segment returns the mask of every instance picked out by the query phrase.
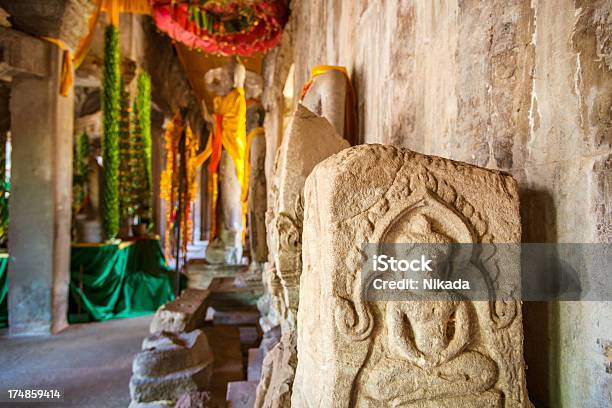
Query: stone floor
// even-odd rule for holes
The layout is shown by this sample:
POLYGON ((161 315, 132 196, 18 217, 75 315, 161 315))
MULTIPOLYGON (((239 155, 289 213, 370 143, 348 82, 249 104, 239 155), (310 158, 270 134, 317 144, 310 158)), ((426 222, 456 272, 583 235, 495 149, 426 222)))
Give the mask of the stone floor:
POLYGON ((131 374, 132 357, 140 350, 143 338, 148 334, 148 328, 152 316, 75 325, 52 337, 10 337, 0 334, 0 392, 4 394, 10 388, 28 388, 61 387, 64 391, 64 401, 59 404, 16 404, 0 403, 0 407, 84 407, 104 408, 109 407, 128 407, 130 400, 128 384, 131 374))

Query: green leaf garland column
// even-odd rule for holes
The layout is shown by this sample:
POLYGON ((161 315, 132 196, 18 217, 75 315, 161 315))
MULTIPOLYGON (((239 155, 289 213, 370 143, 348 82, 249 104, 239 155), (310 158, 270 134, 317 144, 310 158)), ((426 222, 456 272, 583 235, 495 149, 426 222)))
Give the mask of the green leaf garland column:
POLYGON ((121 84, 120 119, 119 144, 119 192, 120 222, 123 227, 133 214, 133 195, 131 167, 130 164, 132 155, 131 138, 131 110, 130 95, 122 79, 121 84))
POLYGON ((119 228, 119 211, 118 182, 119 160, 120 98, 120 54, 119 33, 117 27, 109 25, 105 32, 103 78, 103 123, 104 129, 103 152, 103 176, 102 217, 106 240, 116 238, 119 228))
POLYGON ((137 165, 138 169, 142 165, 144 180, 137 180, 136 185, 139 190, 139 215, 143 220, 152 221, 152 192, 153 186, 151 164, 151 83, 149 74, 141 70, 137 78, 137 93, 134 106, 135 130, 141 134, 136 134, 136 148, 141 150, 136 153, 137 160, 141 161, 137 165))
POLYGON ((81 208, 87 196, 87 184, 89 172, 89 158, 90 148, 89 137, 87 133, 83 132, 77 139, 74 158, 73 183, 73 211, 75 216, 81 208))

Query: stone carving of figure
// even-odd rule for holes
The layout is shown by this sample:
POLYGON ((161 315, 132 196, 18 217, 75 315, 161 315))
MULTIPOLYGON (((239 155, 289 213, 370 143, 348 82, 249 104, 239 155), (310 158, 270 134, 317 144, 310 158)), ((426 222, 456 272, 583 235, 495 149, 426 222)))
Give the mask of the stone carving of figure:
MULTIPOLYGON (((460 255, 448 243, 476 244, 486 242, 520 242, 521 233, 516 182, 508 175, 391 146, 363 145, 347 149, 321 162, 307 179, 304 190, 303 259, 297 324, 298 338, 298 362, 292 392, 292 407, 405 407, 418 408, 441 407, 476 407, 531 408, 527 393, 522 348, 522 319, 520 305, 496 320, 492 311, 502 305, 486 301, 469 301, 452 291, 439 293, 435 298, 415 291, 408 300, 366 302, 361 296, 362 243, 413 243, 432 244, 435 261, 429 277, 441 279, 444 269, 434 267, 460 255)), ((514 265, 501 264, 500 275, 518 273, 514 265)))
MULTIPOLYGON (((219 189, 216 212, 210 215, 216 218, 215 222, 218 227, 218 234, 209 244, 206 250, 206 260, 212 264, 237 264, 241 262, 243 249, 242 244, 243 226, 243 209, 242 199, 243 193, 239 175, 243 172, 242 168, 237 171, 235 160, 230 155, 224 145, 221 152, 219 164, 219 189)), ((243 89, 246 73, 245 65, 235 62, 229 65, 233 68, 233 90, 243 89)), ((226 90, 224 86, 219 86, 219 82, 212 81, 211 92, 226 90)), ((217 104, 233 110, 233 102, 226 103, 224 99, 218 99, 217 104)), ((238 127, 243 126, 243 133, 246 128, 246 123, 237 125, 238 127)), ((217 124, 210 117, 213 129, 217 124)), ((236 137, 245 138, 245 134, 236 137)), ((217 94, 217 98, 225 95, 217 94)), ((238 142, 244 144, 245 140, 238 142)), ((245 98, 242 96, 237 98, 245 98)))
MULTIPOLYGON (((467 350, 473 335, 473 319, 467 302, 461 299, 458 294, 445 292, 437 295, 435 300, 424 300, 415 295, 408 301, 388 301, 383 310, 387 332, 387 341, 390 358, 382 357, 365 382, 365 389, 368 399, 381 400, 391 404, 402 404, 420 399, 419 390, 426 388, 433 389, 429 393, 439 397, 462 396, 485 391, 491 388, 497 378, 497 367, 492 360, 477 352, 467 350), (413 380, 407 385, 404 379, 405 374, 411 376, 413 380)), ((418 245, 420 252, 436 252, 426 255, 428 259, 433 259, 432 270, 428 277, 443 279, 441 267, 452 252, 446 244, 452 243, 453 239, 435 230, 426 216, 418 212, 411 217, 403 217, 397 222, 404 223, 398 228, 392 228, 384 235, 383 242, 433 244, 443 245, 418 245)))

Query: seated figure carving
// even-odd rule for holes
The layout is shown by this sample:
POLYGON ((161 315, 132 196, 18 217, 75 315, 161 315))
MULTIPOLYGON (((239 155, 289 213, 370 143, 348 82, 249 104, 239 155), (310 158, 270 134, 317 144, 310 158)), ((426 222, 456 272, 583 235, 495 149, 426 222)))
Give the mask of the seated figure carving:
MULTIPOLYGON (((366 384, 367 399, 381 400, 393 404, 402 404, 422 398, 422 390, 427 389, 430 397, 450 397, 485 391, 493 386, 497 378, 497 368, 492 360, 476 351, 469 350, 472 333, 475 327, 473 314, 468 304, 458 293, 438 291, 434 300, 420 299, 415 293, 410 301, 388 301, 381 311, 385 319, 388 356, 380 358, 369 375, 366 384), (405 379, 406 375, 412 379, 407 385, 405 379)), ((399 219, 404 222, 393 225, 384 235, 384 242, 435 244, 451 244, 454 240, 443 233, 436 231, 428 217, 422 213, 425 209, 399 219)), ((443 265, 452 255, 452 250, 446 245, 419 246, 419 250, 429 252, 428 259, 432 259, 432 272, 427 272, 427 278, 443 278, 443 265)), ((461 235, 469 238, 469 232, 465 229, 461 235)))

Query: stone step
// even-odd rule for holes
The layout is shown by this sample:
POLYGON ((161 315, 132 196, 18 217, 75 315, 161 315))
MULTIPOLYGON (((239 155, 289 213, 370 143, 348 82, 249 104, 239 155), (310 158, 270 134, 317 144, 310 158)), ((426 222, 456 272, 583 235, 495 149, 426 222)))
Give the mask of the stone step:
POLYGON ((227 395, 226 399, 228 408, 253 408, 255 403, 256 393, 258 382, 252 381, 242 381, 238 382, 228 382, 227 395))
POLYGON ((245 377, 243 365, 243 359, 240 346, 240 335, 239 330, 236 326, 216 325, 203 328, 206 334, 214 357, 213 370, 210 387, 212 398, 223 401, 226 399, 227 383, 235 381, 243 381, 245 377))
POLYGON ((258 309, 249 309, 227 310, 221 310, 215 309, 213 317, 213 323, 217 325, 247 325, 256 326, 258 323, 260 315, 258 309))
POLYGON ((265 351, 260 348, 252 348, 248 350, 247 382, 248 381, 260 382, 261 377, 263 360, 265 355, 265 351))
POLYGON ((247 353, 249 349, 256 346, 260 341, 260 333, 256 326, 239 326, 240 335, 241 349, 244 350, 245 354, 247 353))

